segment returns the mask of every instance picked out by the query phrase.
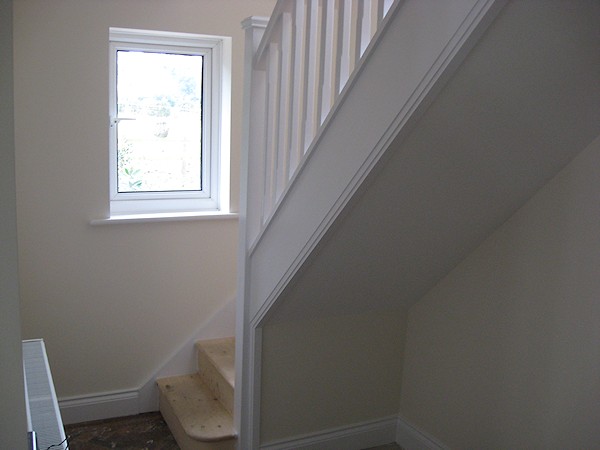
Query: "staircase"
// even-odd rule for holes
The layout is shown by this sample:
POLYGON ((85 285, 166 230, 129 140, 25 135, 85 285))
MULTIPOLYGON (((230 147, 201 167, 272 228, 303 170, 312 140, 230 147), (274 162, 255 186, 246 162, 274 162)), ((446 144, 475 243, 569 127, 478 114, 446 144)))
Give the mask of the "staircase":
MULTIPOLYGON (((278 206, 300 172, 327 122, 339 104, 338 98, 352 85, 360 66, 367 60, 376 40, 401 4, 402 0, 301 0, 295 1, 279 0, 270 19, 255 17, 247 18, 242 24, 246 31, 245 56, 245 118, 254 118, 244 133, 258 133, 269 142, 255 141, 250 145, 245 135, 245 144, 253 148, 243 152, 243 167, 248 167, 250 161, 261 170, 250 170, 249 178, 241 181, 246 190, 242 196, 242 211, 254 213, 240 218, 241 248, 244 253, 238 278, 245 279, 246 251, 250 248, 256 249, 271 221, 275 222, 278 206), (266 154, 249 156, 255 147, 265 147, 266 154), (268 98, 268 108, 264 108, 265 93, 268 98)), ((239 429, 248 423, 244 413, 254 408, 254 401, 244 399, 242 385, 238 383, 239 404, 245 403, 246 411, 235 411, 239 423, 233 424, 235 338, 226 338, 197 342, 199 371, 194 374, 158 379, 160 411, 182 450, 211 449, 235 449, 239 429)), ((246 329, 239 337, 240 346, 258 346, 258 339, 244 335, 249 328, 245 323, 237 330, 246 329)), ((242 448, 258 448, 257 433, 253 438, 248 431, 246 440, 239 443, 242 448)), ((252 310, 255 305, 245 299, 244 304, 252 310)))
POLYGON ((233 337, 200 341, 196 345, 198 364, 198 373, 164 378, 158 380, 160 411, 182 450, 225 450, 234 449, 236 445, 236 433, 233 426, 234 354, 235 341, 233 337))
MULTIPOLYGON (((298 343, 272 344, 262 331, 269 326, 367 311, 385 311, 414 304, 598 135, 598 99, 596 59, 597 37, 585 19, 588 2, 578 2, 575 8, 560 1, 543 3, 496 0, 459 0, 439 2, 416 0, 301 0, 279 1, 266 28, 246 23, 246 78, 240 214, 240 262, 238 277, 238 337, 237 419, 241 448, 257 448, 269 442, 264 410, 283 419, 272 426, 316 422, 312 408, 287 409, 263 402, 268 389, 275 400, 296 389, 262 380, 264 369, 289 354, 298 343)), ((341 369, 323 384, 335 387, 341 377, 351 384, 352 373, 341 369)), ((346 400, 332 395, 328 400, 343 408, 346 400)), ((338 425, 333 413, 323 421, 338 425)))
MULTIPOLYGON (((557 0, 552 8, 532 2, 508 2, 504 0, 458 0, 441 2, 416 0, 279 0, 270 20, 246 19, 245 95, 240 212, 237 324, 236 424, 232 425, 233 369, 233 339, 199 343, 199 373, 160 380, 160 409, 182 449, 232 448, 255 449, 266 443, 276 426, 264 419, 261 409, 282 417, 284 425, 315 421, 315 408, 289 408, 286 402, 263 403, 267 389, 277 401, 296 388, 262 381, 262 371, 281 355, 292 355, 297 342, 275 344, 262 334, 265 327, 351 313, 410 308, 600 133, 594 33, 585 15, 557 0)), ((353 392, 352 375, 342 366, 321 384, 336 387, 341 378, 348 382, 347 392, 353 392)), ((348 397, 332 395, 323 401, 344 408, 348 397)), ((339 426, 333 412, 318 424, 339 426)), ((310 383, 310 377, 298 378, 298 383, 310 383)))

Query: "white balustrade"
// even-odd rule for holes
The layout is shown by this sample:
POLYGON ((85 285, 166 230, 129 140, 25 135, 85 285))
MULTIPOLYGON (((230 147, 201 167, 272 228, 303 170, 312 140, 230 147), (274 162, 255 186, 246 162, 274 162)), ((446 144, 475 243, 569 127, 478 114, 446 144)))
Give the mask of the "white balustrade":
POLYGON ((251 81, 245 85, 250 88, 248 114, 246 126, 247 154, 246 240, 247 248, 251 248, 268 224, 308 155, 321 127, 333 110, 346 84, 359 64, 382 21, 393 5, 394 0, 279 0, 267 28, 259 31, 247 27, 247 45, 254 45, 255 51, 250 68, 246 67, 246 75, 251 81), (264 33, 259 45, 256 36, 257 32, 264 33))

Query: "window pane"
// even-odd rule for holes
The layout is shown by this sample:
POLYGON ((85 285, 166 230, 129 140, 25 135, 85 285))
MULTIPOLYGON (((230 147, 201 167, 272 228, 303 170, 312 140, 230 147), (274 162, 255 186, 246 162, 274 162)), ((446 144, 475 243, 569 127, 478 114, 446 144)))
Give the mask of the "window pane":
POLYGON ((118 50, 117 55, 117 103, 119 120, 117 135, 117 188, 119 192, 201 191, 202 187, 202 154, 201 141, 202 119, 202 79, 203 57, 199 55, 189 55, 118 50))

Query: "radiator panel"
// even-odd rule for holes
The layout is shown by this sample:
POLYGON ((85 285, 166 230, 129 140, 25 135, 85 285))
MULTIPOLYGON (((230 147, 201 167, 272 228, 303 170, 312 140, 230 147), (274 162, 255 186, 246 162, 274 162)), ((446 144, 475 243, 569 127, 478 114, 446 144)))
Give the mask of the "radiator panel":
POLYGON ((45 348, 44 341, 40 339, 23 341, 23 360, 25 384, 27 403, 28 422, 30 427, 30 431, 34 431, 37 438, 37 448, 46 449, 52 445, 52 449, 64 450, 68 447, 65 438, 65 434, 45 348))

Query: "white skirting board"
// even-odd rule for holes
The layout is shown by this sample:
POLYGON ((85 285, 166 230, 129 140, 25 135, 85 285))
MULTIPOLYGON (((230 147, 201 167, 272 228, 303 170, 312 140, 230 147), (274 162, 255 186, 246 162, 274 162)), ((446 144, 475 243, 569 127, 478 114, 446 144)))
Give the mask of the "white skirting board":
POLYGON ((131 391, 110 392, 84 396, 64 398, 59 400, 59 406, 64 424, 69 424, 116 417, 139 414, 139 394, 137 390, 131 391))
POLYGON ((68 424, 132 415, 144 412, 158 411, 158 391, 156 385, 156 379, 162 377, 192 373, 197 370, 197 359, 194 344, 199 340, 233 336, 235 332, 235 298, 232 298, 210 317, 177 349, 172 353, 160 367, 156 370, 136 389, 95 393, 87 395, 64 398, 59 398, 59 405, 63 423, 68 424))
POLYGON ((449 450, 449 448, 433 437, 420 430, 400 416, 397 418, 396 442, 405 450, 449 450))
MULTIPOLYGON (((449 450, 449 448, 433 437, 415 427, 400 416, 389 416, 382 419, 331 429, 261 445, 261 450, 357 450, 395 442, 405 450, 449 450)), ((59 402, 62 418, 65 424, 75 423, 106 418, 133 415, 139 413, 139 391, 123 391, 83 397, 64 399, 59 402)))
POLYGON ((430 435, 418 429, 400 416, 392 416, 381 419, 337 428, 260 445, 262 450, 357 450, 395 442, 405 450, 449 450, 449 448, 430 435))
POLYGON ((269 443, 261 446, 261 450, 357 450, 380 445, 384 445, 395 441, 397 424, 397 416, 390 416, 381 419, 332 429, 284 440, 269 443))

